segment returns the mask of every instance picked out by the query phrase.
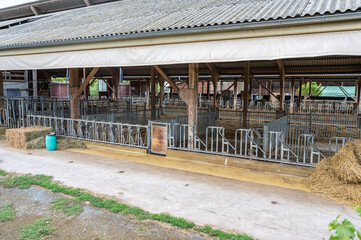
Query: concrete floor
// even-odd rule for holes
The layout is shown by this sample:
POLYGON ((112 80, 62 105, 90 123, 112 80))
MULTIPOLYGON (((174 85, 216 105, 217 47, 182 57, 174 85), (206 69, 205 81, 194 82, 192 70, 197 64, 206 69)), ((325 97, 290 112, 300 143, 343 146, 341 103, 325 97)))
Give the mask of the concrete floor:
MULTIPOLYGON (((356 226, 360 226, 361 222, 354 210, 304 191, 243 181, 155 166, 134 162, 119 160, 123 157, 118 155, 119 159, 109 158, 75 152, 65 151, 48 152, 44 150, 28 151, 15 150, 7 147, 5 141, 0 141, 0 169, 22 173, 45 174, 54 176, 55 180, 60 181, 69 186, 79 187, 100 194, 114 197, 125 203, 140 207, 151 212, 164 212, 191 220, 200 225, 210 224, 212 226, 229 231, 244 232, 258 239, 280 240, 285 239, 329 239, 328 224, 339 214, 354 222, 356 226)), ((132 155, 128 150, 125 155, 132 155)), ((265 173, 259 173, 260 177, 265 173)))

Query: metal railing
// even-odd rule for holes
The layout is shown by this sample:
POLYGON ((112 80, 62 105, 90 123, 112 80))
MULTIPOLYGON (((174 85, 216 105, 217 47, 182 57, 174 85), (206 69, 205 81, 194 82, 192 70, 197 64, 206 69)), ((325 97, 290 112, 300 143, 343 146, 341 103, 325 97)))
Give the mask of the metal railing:
POLYGON ((130 124, 106 122, 102 122, 78 119, 62 118, 45 116, 27 115, 27 126, 37 126, 52 127, 58 136, 67 137, 82 140, 126 146, 141 148, 148 148, 148 135, 149 129, 148 125, 130 124))

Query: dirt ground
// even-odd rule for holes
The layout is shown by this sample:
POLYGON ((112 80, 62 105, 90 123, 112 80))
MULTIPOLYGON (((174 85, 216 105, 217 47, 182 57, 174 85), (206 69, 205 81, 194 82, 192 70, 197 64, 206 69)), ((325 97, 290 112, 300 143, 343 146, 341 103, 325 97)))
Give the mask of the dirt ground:
POLYGON ((65 197, 60 194, 55 194, 45 189, 38 187, 32 187, 28 189, 4 188, 0 186, 0 206, 13 203, 16 211, 17 211, 15 220, 4 222, 0 224, 0 239, 10 240, 19 238, 20 234, 19 229, 25 225, 33 223, 36 220, 50 217, 52 220, 52 227, 56 228, 55 234, 50 239, 85 239, 89 240, 124 239, 167 239, 171 240, 180 239, 198 240, 211 238, 198 232, 183 230, 166 224, 149 221, 140 221, 133 217, 114 213, 106 210, 98 209, 88 206, 83 206, 83 212, 77 216, 67 216, 61 213, 57 213, 51 209, 51 202, 60 197, 65 197))

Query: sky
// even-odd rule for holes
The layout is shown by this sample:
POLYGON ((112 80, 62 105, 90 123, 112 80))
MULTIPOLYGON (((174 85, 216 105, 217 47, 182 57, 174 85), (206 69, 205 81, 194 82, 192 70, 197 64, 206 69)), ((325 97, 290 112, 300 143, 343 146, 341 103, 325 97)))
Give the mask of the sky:
POLYGON ((25 3, 37 1, 35 0, 0 0, 0 9, 3 8, 4 8, 17 5, 25 3))

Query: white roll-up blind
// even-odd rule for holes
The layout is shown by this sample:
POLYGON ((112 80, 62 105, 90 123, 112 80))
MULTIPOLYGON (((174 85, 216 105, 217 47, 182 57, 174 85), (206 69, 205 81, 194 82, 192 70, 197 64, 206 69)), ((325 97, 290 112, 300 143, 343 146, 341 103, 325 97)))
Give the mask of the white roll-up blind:
POLYGON ((340 32, 300 35, 270 37, 203 42, 148 46, 92 50, 25 55, 11 56, 0 57, 0 70, 7 70, 71 68, 120 66, 124 67, 131 66, 141 66, 170 64, 193 63, 220 62, 229 62, 251 60, 269 60, 289 58, 295 58, 312 57, 332 55, 361 55, 361 31, 349 31, 345 32, 340 32))

